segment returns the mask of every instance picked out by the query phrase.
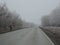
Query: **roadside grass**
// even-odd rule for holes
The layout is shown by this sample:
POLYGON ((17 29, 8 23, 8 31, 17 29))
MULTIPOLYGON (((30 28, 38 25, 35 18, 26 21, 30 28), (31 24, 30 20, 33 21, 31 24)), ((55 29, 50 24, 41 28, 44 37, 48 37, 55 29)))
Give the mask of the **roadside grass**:
POLYGON ((55 44, 56 45, 60 45, 60 27, 40 27, 40 29, 42 29, 47 35, 55 44))

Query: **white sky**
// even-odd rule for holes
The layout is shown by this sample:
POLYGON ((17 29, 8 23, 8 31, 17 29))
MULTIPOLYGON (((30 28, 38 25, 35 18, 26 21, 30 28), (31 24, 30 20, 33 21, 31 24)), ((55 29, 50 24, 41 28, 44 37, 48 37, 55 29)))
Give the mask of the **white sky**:
POLYGON ((0 0, 0 2, 6 1, 5 2, 9 8, 10 10, 15 11, 19 14, 21 15, 22 19, 28 21, 28 22, 32 22, 36 24, 40 24, 40 21, 42 20, 40 20, 42 16, 46 15, 50 13, 51 13, 52 10, 57 6, 58 6, 58 5, 60 2, 60 0, 0 0))

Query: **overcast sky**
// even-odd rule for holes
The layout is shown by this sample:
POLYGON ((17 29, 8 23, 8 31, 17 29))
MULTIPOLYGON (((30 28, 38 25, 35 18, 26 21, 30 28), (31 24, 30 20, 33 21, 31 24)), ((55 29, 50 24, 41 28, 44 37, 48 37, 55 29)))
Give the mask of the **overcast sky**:
POLYGON ((58 5, 60 2, 60 0, 0 0, 0 2, 6 1, 5 2, 10 10, 12 11, 16 11, 17 13, 21 15, 22 19, 28 21, 28 22, 32 22, 36 24, 40 24, 40 21, 42 20, 40 20, 42 16, 47 15, 50 13, 51 13, 52 10, 57 6, 58 6, 58 5))

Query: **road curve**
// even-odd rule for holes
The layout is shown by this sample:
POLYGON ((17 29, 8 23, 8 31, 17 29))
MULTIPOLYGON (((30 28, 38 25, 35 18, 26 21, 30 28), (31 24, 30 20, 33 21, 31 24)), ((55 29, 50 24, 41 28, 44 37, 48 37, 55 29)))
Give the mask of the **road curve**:
POLYGON ((27 28, 29 29, 24 29, 11 32, 3 34, 0 34, 0 45, 54 45, 54 44, 48 37, 41 29, 37 28, 27 28))

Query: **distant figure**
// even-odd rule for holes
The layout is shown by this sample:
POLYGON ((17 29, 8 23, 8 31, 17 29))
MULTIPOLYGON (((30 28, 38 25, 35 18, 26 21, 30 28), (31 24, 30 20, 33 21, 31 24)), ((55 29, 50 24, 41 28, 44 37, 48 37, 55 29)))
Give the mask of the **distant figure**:
POLYGON ((9 25, 10 31, 12 31, 12 25, 9 25))

